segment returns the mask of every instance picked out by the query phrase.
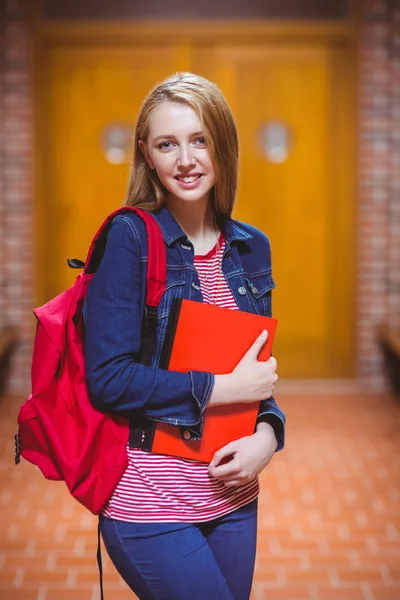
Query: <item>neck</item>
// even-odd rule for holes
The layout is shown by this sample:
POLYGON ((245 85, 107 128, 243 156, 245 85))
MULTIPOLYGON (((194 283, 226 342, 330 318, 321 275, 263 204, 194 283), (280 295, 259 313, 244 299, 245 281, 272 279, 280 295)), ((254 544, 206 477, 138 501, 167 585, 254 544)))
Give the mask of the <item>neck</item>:
POLYGON ((218 227, 216 223, 214 210, 209 200, 201 202, 184 202, 170 197, 166 202, 166 206, 195 247, 202 247, 210 242, 211 239, 215 242, 215 235, 218 234, 218 227))

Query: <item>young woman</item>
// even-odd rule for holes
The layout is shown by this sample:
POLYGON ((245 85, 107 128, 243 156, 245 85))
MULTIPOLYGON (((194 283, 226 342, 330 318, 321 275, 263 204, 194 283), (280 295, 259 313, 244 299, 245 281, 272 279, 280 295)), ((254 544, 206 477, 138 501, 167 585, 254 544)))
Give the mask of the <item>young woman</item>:
POLYGON ((231 374, 221 375, 195 371, 179 373, 158 368, 172 299, 179 297, 270 316, 272 282, 269 241, 262 231, 231 218, 236 192, 238 160, 238 139, 233 116, 217 85, 199 76, 187 73, 174 75, 156 86, 144 101, 136 126, 133 164, 126 204, 150 210, 162 230, 167 252, 167 288, 160 303, 155 348, 150 367, 137 362, 145 294, 147 249, 145 224, 134 212, 116 216, 110 229, 102 262, 90 285, 84 307, 86 325, 85 354, 88 388, 94 406, 131 417, 133 422, 143 419, 164 420, 185 428, 193 439, 200 439, 204 411, 207 406, 261 401, 255 434, 232 442, 215 454, 210 464, 151 453, 128 446, 129 466, 100 517, 101 531, 108 553, 123 578, 141 600, 247 600, 250 596, 256 548, 258 476, 283 444, 285 417, 271 396, 277 379, 275 358, 260 363, 256 358, 267 337, 260 336, 231 374), (246 272, 241 261, 246 253, 246 272))

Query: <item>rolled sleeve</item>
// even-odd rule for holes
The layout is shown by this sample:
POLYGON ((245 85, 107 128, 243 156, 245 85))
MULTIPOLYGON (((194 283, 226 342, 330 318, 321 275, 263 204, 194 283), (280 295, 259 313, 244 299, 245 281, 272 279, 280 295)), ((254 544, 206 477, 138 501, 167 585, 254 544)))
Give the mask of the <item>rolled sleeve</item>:
POLYGON ((192 395, 196 402, 199 410, 199 417, 202 419, 214 387, 215 383, 215 375, 207 372, 189 371, 191 382, 192 395))
POLYGON ((286 416, 277 404, 273 397, 261 402, 257 419, 257 423, 262 422, 267 422, 273 427, 277 441, 277 451, 284 449, 285 439, 286 416))

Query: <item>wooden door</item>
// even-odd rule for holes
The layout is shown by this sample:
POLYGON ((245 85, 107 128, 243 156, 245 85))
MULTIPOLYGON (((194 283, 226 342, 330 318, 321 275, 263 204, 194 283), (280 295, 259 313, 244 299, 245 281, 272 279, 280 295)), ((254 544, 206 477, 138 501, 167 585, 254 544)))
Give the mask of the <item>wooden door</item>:
POLYGON ((262 229, 271 240, 273 272, 277 287, 273 294, 273 312, 279 321, 274 352, 277 357, 281 376, 295 378, 306 377, 323 378, 352 376, 353 368, 352 350, 353 290, 352 226, 354 201, 351 176, 354 165, 352 151, 351 89, 348 55, 342 50, 316 44, 311 46, 262 46, 205 48, 197 52, 198 70, 220 84, 234 112, 238 125, 240 145, 240 168, 239 189, 235 217, 262 229), (268 157, 265 148, 265 126, 271 123, 285 126, 288 134, 287 156, 268 157))
POLYGON ((50 297, 72 284, 77 273, 66 266, 66 258, 85 258, 90 241, 104 218, 124 202, 129 169, 128 160, 118 164, 107 158, 105 149, 107 130, 113 125, 131 128, 132 132, 143 98, 155 83, 163 79, 176 69, 177 58, 172 48, 163 46, 156 48, 139 49, 54 48, 49 56, 48 80, 49 88, 48 102, 49 116, 47 124, 46 213, 48 236, 48 261, 47 292, 50 297))
MULTIPOLYGON (((353 370, 352 296, 353 292, 352 215, 354 202, 351 181, 352 168, 351 75, 347 51, 316 44, 312 46, 224 45, 215 43, 180 51, 185 57, 185 68, 209 77, 221 86, 236 116, 240 140, 240 182, 235 217, 259 227, 270 237, 272 248, 273 272, 277 286, 273 296, 273 311, 279 322, 274 354, 278 357, 280 376, 320 378, 352 376, 353 370), (286 125, 290 138, 287 158, 279 163, 269 161, 260 136, 264 126, 272 121, 286 125)), ((64 267, 66 257, 84 257, 90 240, 103 217, 123 202, 128 172, 128 163, 118 165, 107 163, 101 143, 102 132, 111 123, 134 124, 142 98, 156 82, 181 68, 173 47, 148 49, 53 49, 49 63, 49 137, 48 210, 51 235, 49 239, 49 292, 56 293, 71 283, 76 274, 64 267)))

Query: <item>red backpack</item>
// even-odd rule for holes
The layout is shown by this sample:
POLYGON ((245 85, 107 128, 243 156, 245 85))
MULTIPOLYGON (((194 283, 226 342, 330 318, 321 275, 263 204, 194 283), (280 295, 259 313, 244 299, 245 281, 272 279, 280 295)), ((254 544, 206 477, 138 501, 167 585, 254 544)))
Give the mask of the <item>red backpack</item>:
POLYGON ((73 286, 34 311, 38 321, 34 344, 32 366, 32 393, 21 408, 18 417, 19 430, 15 437, 16 451, 15 463, 20 462, 19 455, 38 466, 48 480, 64 480, 71 494, 94 514, 99 514, 113 492, 128 465, 126 448, 129 436, 129 420, 118 415, 103 413, 93 407, 89 398, 86 384, 83 345, 83 326, 82 305, 90 282, 100 263, 105 249, 108 230, 114 217, 124 212, 133 211, 145 222, 148 239, 148 260, 146 306, 142 330, 142 348, 146 357, 142 362, 149 364, 152 342, 157 323, 157 308, 166 287, 166 257, 164 240, 156 220, 146 211, 132 207, 124 207, 114 212, 106 219, 93 240, 85 263, 76 260, 68 261, 71 267, 84 267, 84 271, 77 278, 73 286))

